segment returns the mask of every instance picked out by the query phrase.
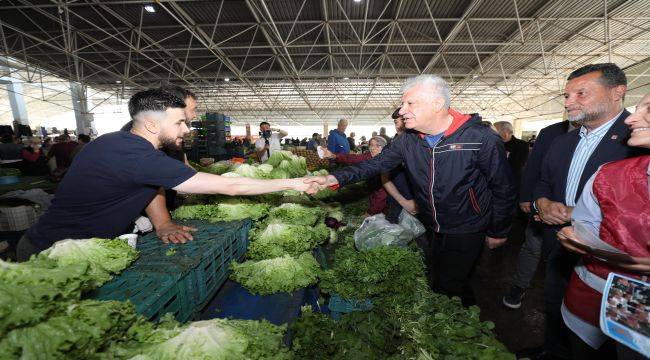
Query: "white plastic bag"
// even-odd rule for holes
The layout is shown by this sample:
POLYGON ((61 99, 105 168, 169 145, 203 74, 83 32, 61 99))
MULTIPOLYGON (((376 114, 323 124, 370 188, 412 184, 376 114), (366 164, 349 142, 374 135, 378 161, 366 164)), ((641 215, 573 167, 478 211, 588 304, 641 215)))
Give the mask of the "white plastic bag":
POLYGON ((413 237, 416 238, 424 234, 426 230, 423 224, 414 216, 407 211, 403 209, 402 210, 399 216, 399 225, 413 233, 413 237))
POLYGON ((376 247, 388 245, 405 246, 414 238, 414 234, 409 230, 397 224, 393 224, 386 220, 384 214, 378 214, 366 218, 361 225, 355 232, 354 236, 356 249, 363 251, 376 247))

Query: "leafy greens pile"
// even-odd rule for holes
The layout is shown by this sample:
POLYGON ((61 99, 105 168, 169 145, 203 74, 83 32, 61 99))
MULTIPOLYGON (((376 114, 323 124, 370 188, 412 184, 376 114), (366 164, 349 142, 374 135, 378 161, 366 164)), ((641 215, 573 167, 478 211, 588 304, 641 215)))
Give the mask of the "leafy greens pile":
POLYGON ((89 266, 87 262, 82 262, 58 267, 54 261, 45 259, 38 261, 32 261, 16 264, 0 261, 0 338, 4 336, 8 331, 23 326, 34 324, 64 309, 68 301, 78 300, 81 296, 82 291, 90 288, 96 281, 89 273, 89 266))
POLYGON ((251 292, 266 295, 279 292, 292 292, 296 290, 316 283, 320 267, 314 258, 310 253, 304 253, 296 258, 287 255, 280 257, 258 261, 247 261, 240 264, 234 261, 230 265, 232 279, 238 282, 251 292))
POLYGON ((135 329, 138 341, 113 346, 107 353, 107 358, 127 358, 143 360, 202 359, 291 359, 291 353, 282 343, 282 338, 287 326, 275 326, 266 321, 217 319, 195 322, 182 326, 172 320, 167 319, 160 326, 154 327, 145 325, 135 329))
POLYGON ((322 273, 320 287, 324 292, 337 294, 346 299, 373 299, 373 301, 389 301, 395 303, 409 301, 415 291, 415 279, 424 276, 423 262, 420 253, 407 248, 383 246, 363 251, 358 251, 350 244, 346 244, 338 249, 334 255, 332 268, 322 273))
POLYGON ((119 273, 137 258, 138 252, 128 245, 126 241, 119 239, 108 239, 92 238, 76 240, 69 239, 56 242, 53 246, 40 253, 38 257, 44 257, 55 260, 59 266, 63 266, 87 262, 89 265, 91 275, 95 280, 94 286, 100 286, 112 278, 112 274, 119 273))
POLYGON ((303 316, 291 326, 294 333, 293 349, 297 357, 319 359, 488 359, 515 359, 504 346, 496 340, 492 331, 494 323, 480 321, 478 307, 463 308, 458 298, 451 298, 431 292, 424 276, 422 257, 416 249, 384 246, 361 252, 357 251, 352 244, 352 233, 344 231, 344 240, 332 257, 332 267, 321 275, 320 287, 324 292, 336 293, 345 299, 371 299, 374 306, 366 311, 357 311, 342 315, 337 322, 329 317, 303 308, 303 316))
POLYGON ((301 177, 308 174, 306 159, 303 157, 294 155, 289 151, 274 151, 265 163, 266 164, 273 166, 275 173, 272 172, 274 178, 286 178, 301 177))
POLYGON ((326 214, 326 210, 321 207, 317 206, 310 207, 303 205, 292 203, 285 203, 271 210, 268 216, 272 219, 278 219, 284 222, 296 225, 312 226, 323 219, 326 214))
POLYGON ((18 358, 29 359, 86 358, 90 357, 111 342, 121 339, 127 330, 138 316, 135 312, 133 306, 129 302, 87 300, 69 305, 64 313, 53 316, 33 326, 16 329, 8 333, 0 343, 0 358, 7 359, 18 358))
POLYGON ((290 255, 296 257, 303 253, 311 250, 328 239, 330 235, 330 230, 322 223, 312 227, 282 223, 272 219, 265 228, 254 231, 251 236, 252 241, 248 248, 247 257, 252 260, 260 260, 290 255))
POLYGON ((265 204, 248 202, 243 202, 239 203, 222 203, 214 205, 192 205, 182 206, 173 211, 172 216, 176 219, 182 220, 189 219, 196 219, 207 220, 212 222, 223 221, 231 221, 249 218, 256 220, 265 216, 268 211, 269 206, 265 204))

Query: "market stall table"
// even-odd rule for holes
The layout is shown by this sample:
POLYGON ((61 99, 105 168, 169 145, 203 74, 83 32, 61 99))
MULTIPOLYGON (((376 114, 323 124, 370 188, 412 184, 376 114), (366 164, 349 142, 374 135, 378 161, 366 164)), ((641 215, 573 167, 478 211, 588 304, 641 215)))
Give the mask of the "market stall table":
POLYGON ((14 184, 4 185, 0 185, 0 195, 11 191, 18 190, 27 190, 36 188, 40 188, 49 193, 54 193, 58 185, 57 183, 52 182, 45 176, 20 176, 19 178, 20 182, 14 184))

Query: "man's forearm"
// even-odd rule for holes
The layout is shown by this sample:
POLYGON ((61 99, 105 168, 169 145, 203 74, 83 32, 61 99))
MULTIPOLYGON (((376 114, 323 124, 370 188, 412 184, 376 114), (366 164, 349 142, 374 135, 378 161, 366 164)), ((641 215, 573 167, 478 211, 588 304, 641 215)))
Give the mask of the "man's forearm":
POLYGON ((165 192, 163 188, 159 188, 158 192, 154 198, 149 204, 146 208, 145 211, 155 229, 157 228, 162 224, 171 221, 171 217, 169 212, 166 206, 165 192))
POLYGON ((209 194, 221 194, 233 196, 238 195, 256 195, 274 192, 294 189, 295 180, 291 179, 284 179, 264 180, 241 177, 224 177, 216 175, 204 173, 197 173, 193 177, 173 189, 175 190, 188 193, 209 194))
POLYGON ((393 182, 389 180, 389 177, 387 173, 385 173, 381 175, 383 186, 387 193, 391 196, 400 204, 407 200, 405 199, 396 187, 393 182))

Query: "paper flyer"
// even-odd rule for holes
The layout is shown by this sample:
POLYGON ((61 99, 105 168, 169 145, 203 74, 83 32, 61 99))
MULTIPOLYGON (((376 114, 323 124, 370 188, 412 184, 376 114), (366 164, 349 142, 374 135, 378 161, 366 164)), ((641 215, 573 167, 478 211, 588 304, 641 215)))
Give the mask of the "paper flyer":
POLYGON ((566 238, 571 244, 588 252, 598 258, 604 261, 609 261, 609 260, 621 263, 633 263, 634 261, 629 255, 608 244, 599 238, 598 235, 593 233, 588 226, 585 225, 580 222, 574 221, 572 225, 577 239, 566 238))
POLYGON ((650 358, 650 284, 618 274, 610 273, 603 293, 600 316, 600 328, 608 336, 645 356, 650 358))

